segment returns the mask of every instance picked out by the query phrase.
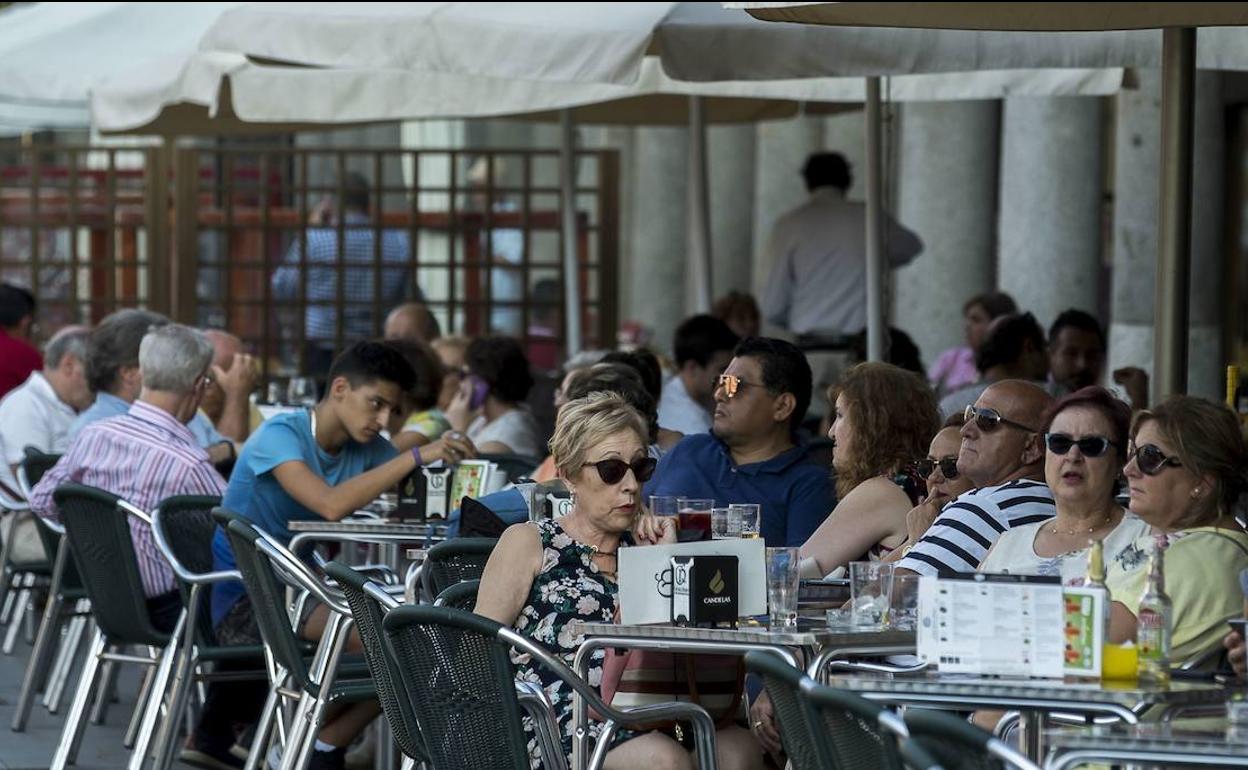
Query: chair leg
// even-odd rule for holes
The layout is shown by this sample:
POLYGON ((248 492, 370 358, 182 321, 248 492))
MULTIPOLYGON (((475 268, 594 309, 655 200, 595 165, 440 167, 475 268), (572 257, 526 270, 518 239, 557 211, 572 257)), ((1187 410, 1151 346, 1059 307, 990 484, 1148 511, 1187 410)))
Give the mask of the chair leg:
MULTIPOLYGON (((136 714, 142 709, 143 715, 129 765, 127 770, 142 770, 151 754, 153 736, 156 724, 164 705, 174 661, 178 653, 181 625, 186 618, 183 612, 167 646, 160 652, 159 661, 152 677, 152 683, 145 701, 141 701, 136 708, 136 714)), ((168 723, 176 724, 176 719, 171 712, 167 712, 165 718, 168 723)))
MULTIPOLYGON (((71 619, 70 626, 63 644, 64 650, 63 659, 58 669, 54 670, 53 677, 45 693, 44 703, 50 714, 58 713, 66 685, 77 659, 79 650, 85 636, 94 631, 94 623, 89 616, 80 615, 71 619)), ((83 607, 86 600, 79 600, 79 609, 83 607)))
POLYGON ((61 615, 59 626, 59 638, 55 655, 53 658, 42 687, 43 696, 41 700, 45 708, 49 707, 52 701, 53 690, 56 685, 58 677, 66 665, 66 658, 71 654, 69 649, 73 639, 76 617, 61 615))
POLYGON ((29 610, 32 594, 31 585, 34 577, 28 575, 23 579, 21 587, 17 594, 14 614, 10 621, 5 637, 2 650, 4 655, 11 655, 16 643, 18 635, 22 627, 25 616, 29 610))
POLYGON ((157 648, 147 647, 149 654, 155 662, 153 666, 145 668, 137 695, 135 704, 123 738, 123 746, 130 751, 134 748, 136 737, 145 714, 146 705, 151 697, 162 658, 161 653, 157 648))
POLYGON ((50 770, 62 770, 76 759, 87 720, 87 708, 93 692, 100 677, 101 661, 100 656, 104 653, 107 643, 103 633, 97 629, 88 653, 62 734, 51 763, 50 770))
POLYGON ((14 601, 15 595, 12 590, 13 583, 17 577, 6 569, 3 573, 0 577, 0 625, 7 624, 10 620, 14 605, 14 601))
MULTIPOLYGON (((16 709, 11 726, 12 730, 16 732, 24 731, 36 693, 41 686, 48 680, 49 664, 54 654, 52 648, 54 639, 59 639, 64 624, 62 614, 63 599, 59 593, 50 593, 44 611, 34 646, 23 677, 16 709)), ((56 662, 60 662, 58 654, 56 662)))
POLYGON ((245 770, 257 770, 266 759, 270 738, 280 704, 281 696, 278 691, 278 685, 274 683, 271 687, 262 711, 244 769, 245 770))
MULTIPOLYGON (((110 660, 104 660, 101 666, 101 685, 96 690, 90 713, 90 720, 93 725, 103 725, 106 719, 108 708, 112 701, 117 679, 118 664, 110 660)), ((125 648, 118 646, 110 647, 109 651, 115 653, 123 653, 125 648)))

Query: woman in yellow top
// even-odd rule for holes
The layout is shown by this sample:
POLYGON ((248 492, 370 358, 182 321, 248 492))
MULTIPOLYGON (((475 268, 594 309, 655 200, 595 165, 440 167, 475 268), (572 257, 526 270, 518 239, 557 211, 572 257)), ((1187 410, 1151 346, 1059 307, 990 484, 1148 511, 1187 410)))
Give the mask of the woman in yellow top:
POLYGON ((1178 662, 1218 646, 1225 633, 1225 620, 1242 615, 1244 604, 1238 581, 1239 572, 1248 567, 1248 537, 1232 517, 1232 509, 1240 494, 1248 487, 1248 455, 1236 416, 1225 406, 1195 397, 1175 396, 1150 411, 1141 411, 1134 420, 1129 461, 1124 469, 1130 492, 1130 510, 1150 525, 1151 531, 1120 552, 1108 565, 1106 582, 1113 599, 1110 638, 1116 642, 1135 639, 1138 605, 1147 585, 1148 557, 1156 543, 1164 544, 1165 588, 1173 603, 1171 661, 1178 662))

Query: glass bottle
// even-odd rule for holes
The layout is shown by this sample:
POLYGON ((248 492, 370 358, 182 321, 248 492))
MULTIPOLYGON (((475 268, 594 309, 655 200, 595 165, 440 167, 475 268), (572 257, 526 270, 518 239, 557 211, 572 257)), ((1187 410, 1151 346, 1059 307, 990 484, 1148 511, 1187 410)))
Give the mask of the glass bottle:
POLYGON ((1095 539, 1090 546, 1088 560, 1088 571, 1086 586, 1090 588, 1098 588, 1103 592, 1104 598, 1101 623, 1102 627, 1102 644, 1109 644, 1110 608, 1112 597, 1110 591, 1105 581, 1106 575, 1106 569, 1104 559, 1104 548, 1102 539, 1095 539))
POLYGON ((1156 684, 1165 684, 1169 682, 1169 670, 1173 612, 1172 601, 1165 592, 1164 567, 1164 550, 1159 544, 1154 550, 1150 559, 1147 586, 1141 599, 1137 616, 1137 645, 1139 652, 1138 674, 1141 681, 1156 684))

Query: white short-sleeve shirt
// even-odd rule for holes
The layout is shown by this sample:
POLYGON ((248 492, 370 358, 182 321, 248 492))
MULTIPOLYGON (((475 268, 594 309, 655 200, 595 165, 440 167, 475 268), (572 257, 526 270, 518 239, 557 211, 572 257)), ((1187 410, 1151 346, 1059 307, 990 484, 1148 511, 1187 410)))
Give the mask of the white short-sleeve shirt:
POLYGON ((3 461, 0 465, 0 481, 15 491, 18 485, 9 468, 23 461, 25 447, 32 446, 46 453, 63 454, 68 446, 68 431, 76 416, 74 409, 59 398, 42 373, 34 371, 23 384, 6 395, 0 403, 0 455, 3 461))

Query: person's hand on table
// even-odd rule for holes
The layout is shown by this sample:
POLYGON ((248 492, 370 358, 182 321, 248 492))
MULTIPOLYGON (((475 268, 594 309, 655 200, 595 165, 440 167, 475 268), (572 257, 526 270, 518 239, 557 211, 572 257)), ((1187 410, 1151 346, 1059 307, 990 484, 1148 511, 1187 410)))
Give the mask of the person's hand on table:
POLYGON ((652 514, 646 513, 638 517, 633 533, 635 542, 639 545, 669 544, 677 542, 677 528, 675 516, 656 516, 652 514))
POLYGON ((763 691, 750 707, 750 730, 766 751, 777 758, 784 752, 779 732, 775 722, 773 705, 767 692, 763 691))
POLYGON ((447 431, 438 440, 420 447, 421 460, 426 464, 441 460, 449 464, 454 464, 464 460, 476 458, 478 453, 474 443, 465 435, 457 431, 447 431))
POLYGON ((1223 645, 1227 650, 1227 658, 1237 676, 1244 677, 1248 666, 1246 659, 1248 651, 1246 647, 1245 640, 1238 632, 1232 631, 1223 638, 1223 645))

